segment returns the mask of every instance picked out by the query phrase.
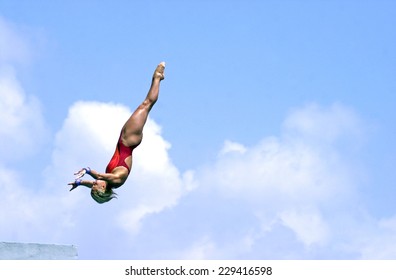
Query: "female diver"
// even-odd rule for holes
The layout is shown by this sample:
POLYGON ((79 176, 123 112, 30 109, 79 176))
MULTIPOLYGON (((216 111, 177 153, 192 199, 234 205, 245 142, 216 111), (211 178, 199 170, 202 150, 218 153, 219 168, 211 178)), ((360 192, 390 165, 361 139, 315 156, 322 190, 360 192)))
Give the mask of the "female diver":
POLYGON ((99 203, 104 203, 109 201, 116 196, 113 190, 123 185, 128 177, 132 167, 132 151, 141 143, 143 135, 143 129, 151 109, 158 99, 160 83, 164 78, 165 63, 161 62, 154 71, 150 88, 148 93, 145 99, 132 114, 122 128, 116 147, 114 154, 106 168, 106 173, 100 173, 87 167, 75 173, 76 177, 74 182, 69 183, 72 187, 70 191, 81 185, 91 188, 91 195, 94 200, 99 203), (86 174, 90 174, 95 180, 94 181, 84 180, 80 179, 86 174))

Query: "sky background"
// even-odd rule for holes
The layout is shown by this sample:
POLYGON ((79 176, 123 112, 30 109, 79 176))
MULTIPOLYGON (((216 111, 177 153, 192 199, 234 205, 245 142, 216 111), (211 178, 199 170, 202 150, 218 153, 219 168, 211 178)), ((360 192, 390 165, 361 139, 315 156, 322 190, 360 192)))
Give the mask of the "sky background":
POLYGON ((0 204, 0 241, 69 244, 77 246, 80 259, 396 259, 396 253, 396 128, 396 1, 251 1, 54 1, 0 0, 0 188, 2 196, 0 204), (143 143, 134 152, 133 169, 127 182, 118 191, 118 199, 103 205, 93 202, 86 187, 69 192, 68 183, 74 179, 73 173, 86 165, 103 172, 112 155, 121 126, 146 95, 156 64, 166 60, 166 77, 161 85, 160 96, 145 127, 143 143))

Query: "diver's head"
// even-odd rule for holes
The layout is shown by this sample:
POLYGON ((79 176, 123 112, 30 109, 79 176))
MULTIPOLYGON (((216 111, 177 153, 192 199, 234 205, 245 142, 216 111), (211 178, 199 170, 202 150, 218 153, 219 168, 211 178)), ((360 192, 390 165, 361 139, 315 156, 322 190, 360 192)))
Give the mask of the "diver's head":
POLYGON ((114 198, 116 198, 116 194, 108 184, 108 182, 101 180, 97 180, 91 189, 91 196, 96 202, 101 204, 109 201, 114 198))

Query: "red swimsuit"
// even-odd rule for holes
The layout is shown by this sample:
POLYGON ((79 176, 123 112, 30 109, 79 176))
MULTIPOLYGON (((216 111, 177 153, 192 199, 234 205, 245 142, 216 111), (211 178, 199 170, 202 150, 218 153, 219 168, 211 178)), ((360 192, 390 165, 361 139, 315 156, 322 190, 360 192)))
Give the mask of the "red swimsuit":
POLYGON ((123 144, 121 139, 121 135, 120 135, 116 148, 115 152, 109 163, 106 168, 106 173, 112 173, 113 170, 117 167, 122 166, 127 168, 128 170, 128 174, 130 171, 130 167, 125 163, 125 159, 130 156, 132 155, 132 153, 133 149, 137 146, 128 147, 123 144))

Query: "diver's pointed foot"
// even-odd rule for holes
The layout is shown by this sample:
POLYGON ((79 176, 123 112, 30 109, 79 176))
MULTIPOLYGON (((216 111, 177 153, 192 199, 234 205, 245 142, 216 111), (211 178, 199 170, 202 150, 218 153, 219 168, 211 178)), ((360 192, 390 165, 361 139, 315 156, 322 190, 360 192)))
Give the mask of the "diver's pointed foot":
POLYGON ((158 79, 163 80, 165 77, 164 73, 165 67, 165 62, 161 62, 157 67, 155 70, 154 74, 153 75, 154 80, 156 78, 160 78, 158 79))

